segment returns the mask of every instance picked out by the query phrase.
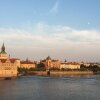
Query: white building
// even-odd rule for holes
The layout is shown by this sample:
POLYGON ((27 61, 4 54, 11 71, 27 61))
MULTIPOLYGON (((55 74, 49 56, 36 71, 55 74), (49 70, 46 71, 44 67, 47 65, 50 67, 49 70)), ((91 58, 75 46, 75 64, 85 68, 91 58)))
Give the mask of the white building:
POLYGON ((63 69, 61 68, 66 69, 80 69, 80 64, 76 62, 64 62, 60 64, 60 69, 63 69))

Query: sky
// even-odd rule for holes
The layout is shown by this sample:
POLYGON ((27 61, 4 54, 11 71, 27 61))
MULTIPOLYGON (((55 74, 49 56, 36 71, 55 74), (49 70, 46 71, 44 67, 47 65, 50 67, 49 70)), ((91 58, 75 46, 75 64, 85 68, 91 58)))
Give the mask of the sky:
POLYGON ((37 60, 44 59, 49 55, 53 59, 58 59, 62 60, 66 59, 68 61, 75 61, 100 62, 100 57, 99 53, 100 49, 100 0, 0 0, 0 43, 1 47, 4 41, 6 48, 6 52, 12 56, 13 57, 22 58, 20 59, 25 59, 27 58, 37 60))

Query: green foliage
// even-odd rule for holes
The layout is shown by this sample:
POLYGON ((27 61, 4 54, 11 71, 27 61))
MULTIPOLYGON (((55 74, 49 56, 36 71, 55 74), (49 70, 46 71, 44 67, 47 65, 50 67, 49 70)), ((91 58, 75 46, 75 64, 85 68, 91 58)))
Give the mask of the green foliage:
POLYGON ((72 69, 66 68, 68 69, 62 68, 61 67, 61 71, 72 71, 72 69))
POLYGON ((27 70, 29 71, 35 71, 35 68, 31 67, 31 68, 27 70))
POLYGON ((38 65, 37 63, 36 70, 39 71, 45 71, 46 69, 44 64, 43 63, 39 63, 38 65))
POLYGON ((25 73, 29 70, 26 68, 19 68, 17 69, 19 73, 25 73))
POLYGON ((42 63, 38 63, 40 64, 37 64, 37 68, 44 68, 46 66, 42 63))
POLYGON ((88 67, 82 64, 80 66, 80 71, 93 71, 95 73, 96 72, 100 72, 100 67, 99 67, 96 65, 91 65, 91 63, 88 67))
POLYGON ((94 72, 96 72, 100 71, 100 67, 99 67, 96 65, 91 65, 87 68, 90 70, 94 72))
POLYGON ((83 64, 81 64, 80 67, 80 71, 87 71, 89 69, 83 64))
POLYGON ((60 71, 60 69, 58 68, 50 68, 51 71, 60 71))

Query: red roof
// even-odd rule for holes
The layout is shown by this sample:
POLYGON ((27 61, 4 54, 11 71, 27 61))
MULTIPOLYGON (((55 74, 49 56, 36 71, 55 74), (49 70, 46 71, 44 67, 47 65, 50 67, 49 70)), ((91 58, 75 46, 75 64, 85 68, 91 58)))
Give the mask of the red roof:
POLYGON ((21 64, 35 64, 33 62, 29 61, 21 61, 21 64))
POLYGON ((64 62, 60 63, 63 64, 70 65, 68 64, 75 65, 79 65, 79 63, 75 62, 64 62))
MULTIPOLYGON (((0 60, 2 63, 6 63, 6 62, 8 59, 0 59, 0 60)), ((12 64, 13 63, 17 60, 15 59, 9 59, 12 64)))

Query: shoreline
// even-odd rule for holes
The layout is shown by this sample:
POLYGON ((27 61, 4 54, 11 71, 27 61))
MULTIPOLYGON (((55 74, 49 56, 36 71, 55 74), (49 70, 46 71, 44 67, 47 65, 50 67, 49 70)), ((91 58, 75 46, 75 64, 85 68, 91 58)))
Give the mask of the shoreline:
MULTIPOLYGON (((91 71, 52 71, 51 70, 50 75, 47 74, 47 71, 31 71, 33 72, 29 72, 22 74, 17 75, 19 76, 74 76, 87 75, 97 75, 95 74, 91 71)), ((100 75, 99 73, 98 75, 100 75)))

